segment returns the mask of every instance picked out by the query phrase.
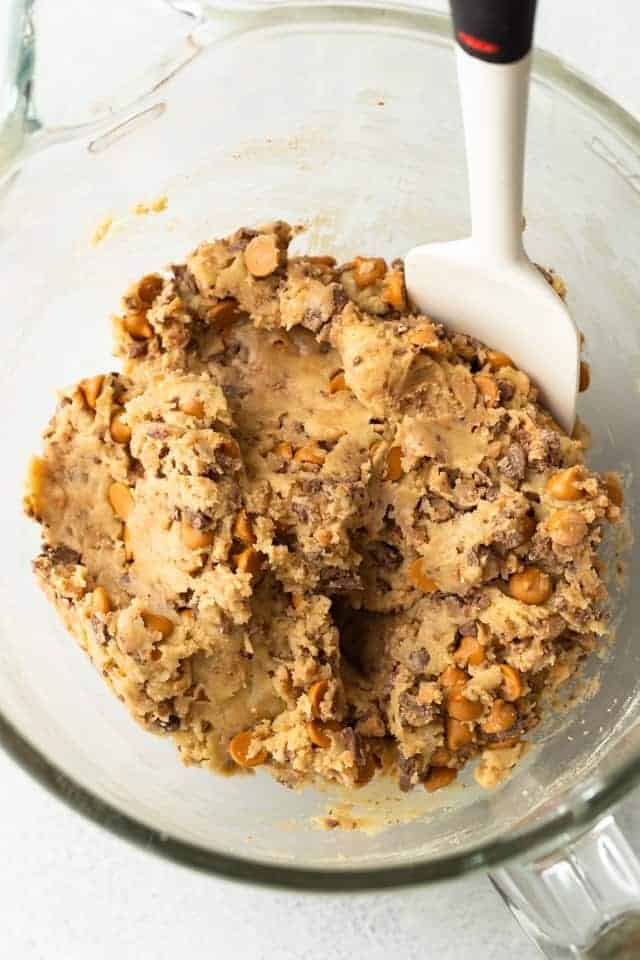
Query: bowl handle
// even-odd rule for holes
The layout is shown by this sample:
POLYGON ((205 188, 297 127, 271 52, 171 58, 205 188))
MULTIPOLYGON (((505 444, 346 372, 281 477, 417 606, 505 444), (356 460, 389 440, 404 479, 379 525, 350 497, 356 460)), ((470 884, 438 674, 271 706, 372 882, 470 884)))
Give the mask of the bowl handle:
POLYGON ((490 879, 523 929, 549 960, 636 960, 640 955, 640 863, 614 817, 608 814, 590 830, 553 853, 526 865, 517 864, 495 870, 490 879))
MULTIPOLYGON (((52 83, 52 78, 39 76, 37 50, 41 38, 34 14, 34 0, 0 0, 0 90, 4 90, 5 96, 0 98, 0 196, 5 185, 10 184, 27 157, 54 144, 88 137, 104 135, 143 114, 162 97, 162 87, 200 53, 202 49, 224 34, 223 28, 216 29, 216 23, 204 23, 167 0, 157 0, 149 6, 149 16, 156 14, 166 22, 168 9, 174 13, 169 49, 145 62, 141 57, 141 66, 123 81, 116 82, 110 96, 95 107, 88 103, 83 117, 76 122, 57 125, 39 113, 34 91, 52 83)), ((69 49, 59 50, 59 57, 73 57, 73 38, 69 38, 69 49)))

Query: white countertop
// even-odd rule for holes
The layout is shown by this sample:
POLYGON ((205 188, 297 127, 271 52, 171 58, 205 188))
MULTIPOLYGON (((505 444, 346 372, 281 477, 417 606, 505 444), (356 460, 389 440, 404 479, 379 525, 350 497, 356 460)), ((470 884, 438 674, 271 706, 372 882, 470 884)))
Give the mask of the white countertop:
POLYGON ((2 791, 0 897, 0 956, 9 960, 117 960, 295 960, 388 960, 513 960, 513 943, 518 943, 518 960, 533 960, 540 955, 525 939, 483 875, 424 891, 350 896, 302 896, 245 887, 191 872, 129 846, 85 820, 49 796, 0 753, 0 781, 2 791))
MULTIPOLYGON (((433 888, 392 894, 330 897, 302 896, 242 887, 191 872, 155 858, 94 826, 45 793, 4 755, 0 754, 1 815, 0 820, 0 957, 15 960, 172 960, 176 958, 232 960, 327 960, 387 960, 514 960, 532 960, 540 955, 523 936, 483 875, 433 888)), ((616 0, 615 13, 603 18, 601 4, 569 0, 560 5, 540 0, 538 41, 578 66, 632 111, 640 116, 640 84, 637 80, 636 39, 640 30, 640 7, 635 0, 616 0)), ((50 0, 42 0, 44 14, 57 31, 78 29, 77 13, 82 5, 74 0, 54 11, 50 0)))

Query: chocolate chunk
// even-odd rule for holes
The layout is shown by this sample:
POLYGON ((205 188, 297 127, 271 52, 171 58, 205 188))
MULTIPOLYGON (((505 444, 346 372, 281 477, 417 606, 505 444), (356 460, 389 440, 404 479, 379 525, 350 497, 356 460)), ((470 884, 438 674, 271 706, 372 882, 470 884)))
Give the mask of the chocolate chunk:
POLYGON ((448 501, 441 497, 436 495, 428 495, 421 498, 418 505, 419 512, 426 514, 432 521, 439 523, 445 522, 451 519, 456 512, 454 507, 448 501))
POLYGON ((509 381, 498 378, 497 383, 501 403, 505 403, 511 400, 515 394, 515 386, 509 381))
POLYGON ((331 285, 333 303, 335 312, 338 313, 342 311, 345 305, 349 302, 349 298, 343 286, 336 283, 331 285))
POLYGON ((382 568, 391 569, 396 568, 402 564, 402 555, 398 548, 384 541, 373 541, 368 545, 367 550, 370 556, 375 563, 382 568))
POLYGON ((526 726, 521 718, 514 725, 507 730, 491 734, 485 733, 482 734, 482 741, 486 743, 500 743, 504 741, 512 739, 514 736, 518 736, 525 732, 526 726))
POLYGON ((93 614, 90 621, 96 642, 103 646, 107 644, 110 639, 106 624, 103 619, 102 619, 95 614, 93 614))
POLYGON ((180 718, 172 713, 166 720, 158 718, 154 719, 152 722, 154 726, 166 732, 174 732, 180 728, 180 718))
POLYGON ((231 253, 238 253, 245 250, 251 240, 257 236, 258 236, 258 231, 247 228, 240 228, 230 239, 228 248, 231 253))
POLYGON ((159 440, 165 440, 170 436, 170 431, 166 427, 159 425, 155 425, 150 427, 147 431, 147 436, 152 439, 159 440))
POLYGON ((423 726, 433 718, 434 714, 433 706, 429 704, 421 704, 417 702, 415 695, 406 692, 401 695, 399 703, 399 715, 402 722, 412 727, 419 727, 423 726))
POLYGON ((63 544, 52 547, 47 547, 43 554, 54 564, 81 564, 81 556, 79 552, 63 544))
POLYGON ((526 455, 522 446, 518 443, 512 443, 507 450, 504 456, 498 461, 497 466, 500 472, 512 483, 516 485, 523 480, 526 472, 526 455))
POLYGON ((303 315, 302 325, 314 333, 318 333, 322 326, 327 322, 320 310, 313 308, 307 308, 303 315))
POLYGON ((307 507, 301 503, 297 501, 293 501, 291 504, 291 510, 301 522, 305 524, 309 523, 309 513, 307 507))
POLYGON ((183 512, 190 526, 197 530, 206 530, 211 527, 212 517, 201 511, 194 511, 186 508, 183 512))
POLYGON ((402 792, 409 792, 418 780, 419 757, 415 756, 407 758, 401 755, 397 759, 397 765, 399 773, 398 783, 399 787, 402 792))
POLYGON ((222 473, 228 473, 237 467, 238 463, 237 459, 227 451, 229 449, 221 445, 216 448, 214 455, 216 463, 222 473))
POLYGON ((361 768, 367 765, 367 755, 362 738, 350 725, 343 728, 343 733, 348 750, 353 754, 355 761, 357 767, 361 768))
POLYGON ((409 654, 408 661, 409 666, 415 673, 420 674, 424 673, 431 659, 428 651, 424 648, 420 648, 420 649, 413 651, 409 654))
POLYGON ((559 465, 561 458, 561 442, 558 434, 549 430, 542 430, 531 444, 529 452, 529 465, 537 472, 543 472, 550 467, 559 465))
POLYGON ((490 549, 485 545, 480 544, 472 546, 467 552, 465 558, 469 566, 478 566, 483 567, 486 563, 490 555, 490 549))
POLYGON ((518 523, 498 533, 495 537, 493 543, 498 549, 501 555, 520 546, 529 539, 524 531, 521 523, 518 523))
POLYGON ((361 580, 357 572, 335 566, 327 566, 320 570, 319 577, 319 585, 320 589, 326 592, 346 592, 354 590, 358 590, 362 588, 361 580))
POLYGON ((130 345, 127 352, 128 357, 134 359, 147 355, 148 345, 148 341, 138 341, 140 342, 135 342, 130 345))
POLYGON ((180 264, 170 266, 176 282, 176 284, 181 293, 186 294, 198 294, 198 288, 194 277, 188 266, 184 264, 180 264))

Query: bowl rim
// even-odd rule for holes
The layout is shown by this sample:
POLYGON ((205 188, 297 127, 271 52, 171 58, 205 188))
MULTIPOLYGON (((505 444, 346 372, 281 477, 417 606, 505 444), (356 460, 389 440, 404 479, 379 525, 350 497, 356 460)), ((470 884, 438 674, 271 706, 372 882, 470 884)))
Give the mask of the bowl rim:
MULTIPOLYGON (((116 835, 153 854, 204 873, 258 886, 319 893, 362 892, 431 884, 475 871, 498 867, 513 859, 546 854, 586 830, 640 782, 640 755, 594 781, 590 779, 569 794, 570 801, 544 815, 538 823, 465 849, 413 864, 363 868, 281 865, 208 849, 166 834, 128 815, 61 771, 0 712, 0 746, 26 773, 75 812, 116 835)), ((535 48, 532 77, 582 104, 640 157, 640 121, 582 75, 549 52, 535 48)), ((450 18, 445 14, 403 3, 389 11, 395 20, 432 36, 435 42, 451 41, 450 18)), ((367 3, 313 6, 304 1, 285 4, 288 14, 297 9, 308 23, 318 16, 325 21, 329 8, 334 16, 346 20, 355 12, 360 23, 369 13, 372 23, 383 26, 389 23, 376 0, 367 3)), ((282 22, 277 10, 247 15, 247 29, 256 29, 256 18, 265 23, 282 22)), ((218 9, 224 11, 225 4, 219 4, 218 9)))

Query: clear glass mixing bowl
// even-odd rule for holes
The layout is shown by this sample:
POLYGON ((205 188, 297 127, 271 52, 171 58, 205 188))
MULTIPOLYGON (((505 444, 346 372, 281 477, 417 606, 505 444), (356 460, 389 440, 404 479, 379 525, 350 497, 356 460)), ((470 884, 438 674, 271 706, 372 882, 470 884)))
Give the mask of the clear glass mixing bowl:
MULTIPOLYGON (((3 135, 0 141, 0 269, 4 303, 0 355, 0 514, 4 546, 0 556, 0 737, 6 749, 49 788, 102 825, 169 858, 225 876, 301 889, 357 890, 436 881, 515 858, 534 860, 537 900, 532 906, 531 875, 515 867, 494 874, 503 892, 550 951, 552 942, 594 938, 606 920, 633 908, 640 889, 638 867, 611 819, 577 841, 640 778, 640 600, 625 586, 615 592, 617 635, 614 655, 597 664, 600 687, 571 712, 540 728, 537 745, 512 779, 493 792, 483 792, 471 782, 429 797, 421 790, 399 798, 387 784, 359 792, 353 816, 394 822, 380 831, 321 831, 312 819, 346 798, 310 789, 295 794, 265 777, 223 779, 179 766, 172 745, 138 730, 66 634, 34 584, 29 564, 37 549, 37 531, 19 512, 20 493, 27 460, 54 405, 55 387, 105 367, 110 348, 109 316, 128 280, 181 256, 201 239, 274 216, 309 224, 300 246, 316 252, 400 254, 418 242, 460 236, 468 229, 463 143, 448 22, 407 4, 243 4, 211 6, 200 21, 185 15, 185 38, 145 76, 148 89, 126 90, 78 128, 45 129, 30 104, 33 36, 23 4, 14 3, 3 135), (134 215, 133 205, 164 194, 169 200, 165 212, 134 215), (590 856, 590 927, 581 906, 586 881, 576 864, 590 856), (101 244, 90 245, 93 230, 108 216, 113 221, 101 244), (566 899, 563 915, 552 913, 558 888, 566 899), (568 931, 567 912, 586 929, 568 931)), ((640 302, 640 128, 627 114, 546 54, 537 54, 531 98, 526 193, 528 251, 538 262, 555 265, 568 282, 571 309, 586 335, 594 385, 580 400, 580 416, 592 426, 594 467, 624 469, 633 527, 635 476, 639 468, 640 302)), ((626 581, 635 584, 637 554, 626 581)))

